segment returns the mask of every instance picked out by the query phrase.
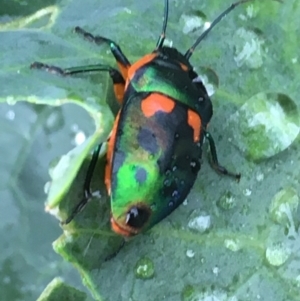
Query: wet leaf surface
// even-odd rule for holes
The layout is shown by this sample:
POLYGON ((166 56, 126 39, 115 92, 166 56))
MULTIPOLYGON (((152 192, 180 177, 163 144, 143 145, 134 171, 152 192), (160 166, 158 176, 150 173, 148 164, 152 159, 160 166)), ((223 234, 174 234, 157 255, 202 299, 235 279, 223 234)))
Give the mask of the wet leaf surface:
MULTIPOLYGON (((109 205, 103 185, 103 159, 99 162, 92 186, 94 191, 101 190, 101 198, 95 197, 54 242, 54 248, 63 258, 72 263, 79 272, 84 284, 96 300, 205 300, 212 297, 221 300, 299 300, 299 165, 299 139, 295 130, 283 148, 275 145, 287 133, 287 123, 292 122, 299 128, 299 65, 300 3, 296 0, 281 2, 271 0, 246 4, 238 8, 215 29, 194 54, 191 60, 197 71, 209 70, 217 80, 213 88, 214 116, 209 127, 217 145, 220 163, 243 174, 240 184, 216 174, 211 170, 204 155, 204 163, 196 183, 184 205, 148 232, 129 241, 116 257, 107 262, 103 260, 120 246, 120 238, 112 233, 109 226, 109 205), (251 131, 248 120, 236 115, 244 109, 253 116, 263 113, 257 128, 251 131), (279 119, 267 103, 276 98, 285 118, 279 119), (274 95, 283 95, 290 105, 286 108, 274 95), (205 231, 198 231, 188 226, 193 221, 205 231), (260 148, 265 143, 273 150, 266 154, 260 148), (257 137, 263 137, 262 141, 255 145, 257 137), (264 95, 258 102, 257 95, 264 95), (273 140, 272 131, 277 134, 273 140)), ((163 6, 162 1, 149 2, 125 0, 95 2, 74 0, 42 8, 36 3, 36 13, 25 10, 9 18, 3 13, 0 17, 0 84, 0 99, 3 103, 0 108, 0 139, 2 143, 0 163, 1 234, 4 251, 0 256, 2 281, 0 292, 1 300, 33 300, 54 276, 64 275, 75 287, 79 283, 69 266, 50 252, 50 244, 62 231, 57 227, 58 221, 42 212, 45 200, 44 184, 48 192, 47 209, 59 219, 64 219, 83 195, 82 187, 91 151, 96 144, 106 140, 113 120, 109 106, 114 100, 111 84, 107 74, 70 77, 63 77, 28 68, 35 61, 67 67, 98 63, 115 64, 106 46, 97 46, 84 41, 73 33, 73 28, 78 25, 93 33, 106 36, 117 41, 132 62, 154 48, 161 26, 163 6), (50 169, 51 178, 47 173, 51 161, 62 156, 59 163, 50 169), (88 139, 79 145, 77 138, 79 133, 88 139)), ((200 34, 201 28, 196 26, 185 35, 187 17, 193 12, 200 12, 209 22, 229 4, 219 0, 209 1, 184 1, 171 1, 168 39, 180 50, 185 51, 200 34)))

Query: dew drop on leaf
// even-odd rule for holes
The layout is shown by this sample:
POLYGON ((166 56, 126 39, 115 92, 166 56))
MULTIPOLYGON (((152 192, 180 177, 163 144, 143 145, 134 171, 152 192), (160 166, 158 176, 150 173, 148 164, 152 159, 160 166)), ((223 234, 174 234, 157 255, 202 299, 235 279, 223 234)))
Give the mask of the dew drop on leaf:
POLYGON ((140 258, 137 262, 135 266, 135 274, 137 278, 144 279, 149 279, 153 277, 154 275, 154 264, 152 260, 147 257, 143 257, 145 258, 140 258))
POLYGON ((250 98, 237 112, 230 116, 226 125, 226 130, 232 138, 231 140, 245 155, 249 159, 255 161, 269 158, 284 150, 292 144, 298 135, 300 130, 299 113, 295 102, 286 95, 277 93, 259 93, 250 98))

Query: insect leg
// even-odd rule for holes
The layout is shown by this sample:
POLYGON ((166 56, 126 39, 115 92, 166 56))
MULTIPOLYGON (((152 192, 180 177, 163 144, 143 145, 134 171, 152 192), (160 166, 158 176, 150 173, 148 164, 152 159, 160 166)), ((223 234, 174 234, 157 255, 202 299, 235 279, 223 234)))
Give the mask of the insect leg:
POLYGON ((93 195, 92 191, 90 186, 93 175, 98 159, 102 144, 99 144, 93 153, 91 162, 90 162, 85 179, 83 188, 84 192, 84 196, 82 200, 75 206, 71 213, 66 220, 61 222, 62 225, 65 225, 71 222, 77 214, 81 212, 89 201, 92 199, 93 195))
POLYGON ((110 73, 109 74, 113 82, 115 95, 118 101, 121 103, 123 99, 125 86, 125 81, 121 74, 118 70, 111 67, 107 65, 99 64, 82 66, 67 68, 64 69, 57 66, 49 65, 39 62, 35 62, 29 66, 33 69, 37 69, 44 70, 50 73, 65 76, 83 73, 96 72, 106 71, 110 73))
POLYGON ((211 157, 212 163, 211 161, 212 167, 212 168, 216 170, 219 174, 220 173, 224 175, 227 175, 234 178, 238 181, 240 180, 241 176, 241 174, 228 171, 225 167, 221 166, 218 161, 216 149, 214 141, 211 135, 207 131, 203 130, 204 132, 205 137, 209 142, 211 157))
POLYGON ((118 44, 111 40, 107 38, 100 36, 95 36, 90 33, 86 32, 86 31, 79 27, 76 27, 75 30, 76 33, 82 36, 86 39, 97 44, 101 44, 105 43, 109 45, 110 49, 116 60, 122 75, 125 80, 127 77, 128 68, 132 65, 130 63, 122 51, 118 44))

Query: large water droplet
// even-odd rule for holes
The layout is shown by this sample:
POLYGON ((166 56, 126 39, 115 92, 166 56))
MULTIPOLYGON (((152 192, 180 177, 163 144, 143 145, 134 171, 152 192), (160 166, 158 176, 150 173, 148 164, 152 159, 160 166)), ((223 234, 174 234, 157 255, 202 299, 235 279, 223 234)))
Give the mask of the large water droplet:
POLYGON ((263 39, 255 32, 250 30, 246 30, 245 28, 241 28, 237 30, 232 39, 235 46, 235 55, 234 59, 236 62, 238 67, 245 65, 252 69, 258 68, 262 66, 263 62, 264 51, 262 47, 264 43, 263 39))
POLYGON ((299 115, 297 107, 293 100, 284 94, 272 93, 259 93, 248 100, 235 114, 231 115, 225 129, 233 136, 231 141, 250 159, 254 160, 259 160, 271 157, 289 147, 299 134, 300 126, 299 115))
POLYGON ((280 244, 266 248, 266 258, 269 263, 270 264, 274 266, 280 266, 286 262, 291 254, 291 250, 288 248, 280 244))
POLYGON ((299 197, 295 189, 289 187, 280 191, 276 194, 272 200, 270 207, 270 213, 273 220, 289 228, 288 236, 296 237, 297 233, 293 217, 293 213, 296 212, 299 205, 299 197))
POLYGON ((239 240, 235 239, 225 239, 224 244, 226 248, 234 252, 240 251, 241 247, 239 240))
POLYGON ((233 196, 231 192, 228 191, 222 195, 217 203, 217 205, 223 209, 227 210, 231 209, 236 206, 236 200, 234 196, 233 196))
POLYGON ((195 230, 199 232, 203 233, 208 230, 211 226, 211 219, 210 215, 201 215, 191 219, 188 223, 188 227, 192 230, 195 230))
POLYGON ((183 33, 186 34, 193 32, 199 29, 205 30, 204 26, 205 24, 206 16, 200 11, 194 11, 188 14, 184 14, 181 16, 179 21, 180 25, 182 28, 183 33))
POLYGON ((154 264, 152 260, 147 257, 145 257, 138 260, 135 267, 135 274, 137 278, 144 279, 149 279, 153 277, 154 275, 154 264))

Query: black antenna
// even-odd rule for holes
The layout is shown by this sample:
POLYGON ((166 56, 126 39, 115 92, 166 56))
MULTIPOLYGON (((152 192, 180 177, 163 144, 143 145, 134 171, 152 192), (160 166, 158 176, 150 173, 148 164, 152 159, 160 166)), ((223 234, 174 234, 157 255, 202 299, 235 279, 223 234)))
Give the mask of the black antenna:
POLYGON ((208 34, 222 19, 224 17, 236 7, 241 4, 252 1, 254 0, 243 0, 233 3, 224 11, 211 23, 209 28, 204 31, 196 41, 187 51, 184 56, 185 56, 186 59, 189 59, 192 55, 195 49, 199 44, 208 34))
POLYGON ((169 5, 168 0, 165 0, 164 15, 163 25, 161 34, 158 40, 156 45, 156 49, 158 49, 162 47, 165 39, 166 33, 167 23, 168 19, 168 15, 169 5))

